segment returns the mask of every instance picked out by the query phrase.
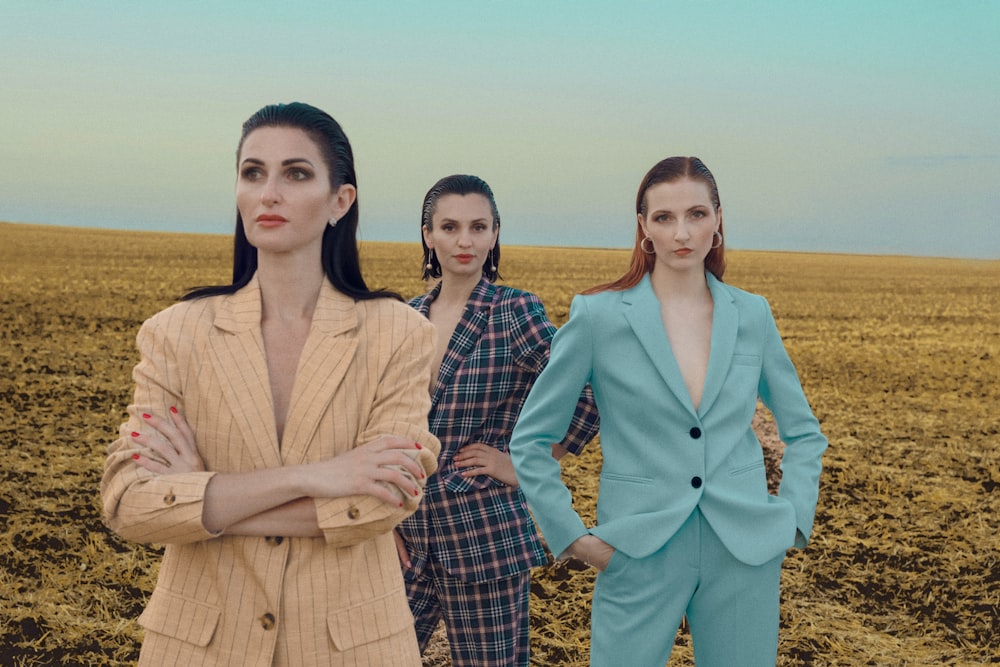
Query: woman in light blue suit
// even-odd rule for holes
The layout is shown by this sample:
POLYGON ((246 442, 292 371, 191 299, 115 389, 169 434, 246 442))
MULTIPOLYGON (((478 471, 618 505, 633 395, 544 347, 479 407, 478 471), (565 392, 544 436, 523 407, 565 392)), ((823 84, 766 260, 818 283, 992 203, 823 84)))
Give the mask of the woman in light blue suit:
POLYGON ((688 616, 698 667, 775 665, 778 639, 780 569, 786 549, 806 546, 813 524, 823 452, 828 444, 809 406, 765 299, 722 283, 725 264, 722 210, 714 177, 698 158, 674 157, 657 163, 641 182, 636 203, 638 228, 631 266, 623 278, 574 298, 570 318, 553 339, 550 362, 534 385, 513 433, 510 450, 521 488, 553 553, 582 559, 599 570, 593 598, 591 666, 662 667, 668 659, 681 617, 688 616), (564 438, 582 388, 590 383, 601 417, 602 468, 596 526, 588 529, 574 510, 549 445, 564 438), (768 494, 762 449, 750 425, 759 399, 774 413, 785 448, 779 495, 768 494))

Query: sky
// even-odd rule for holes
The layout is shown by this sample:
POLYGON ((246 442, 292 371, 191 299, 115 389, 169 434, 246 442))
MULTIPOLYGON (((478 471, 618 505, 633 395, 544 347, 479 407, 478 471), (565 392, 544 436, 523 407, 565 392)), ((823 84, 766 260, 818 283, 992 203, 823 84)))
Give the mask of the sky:
POLYGON ((90 227, 231 234, 234 221, 235 152, 242 122, 266 103, 304 101, 328 111, 341 123, 353 145, 358 173, 362 240, 418 241, 421 198, 437 179, 453 173, 474 173, 489 182, 497 196, 504 244, 625 248, 634 242, 636 188, 650 166, 671 155, 698 155, 714 173, 719 185, 729 248, 1000 259, 1000 2, 992 0, 785 2, 689 0, 547 2, 543 0, 303 2, 173 0, 169 2, 3 0, 0 4, 0 220, 90 227))

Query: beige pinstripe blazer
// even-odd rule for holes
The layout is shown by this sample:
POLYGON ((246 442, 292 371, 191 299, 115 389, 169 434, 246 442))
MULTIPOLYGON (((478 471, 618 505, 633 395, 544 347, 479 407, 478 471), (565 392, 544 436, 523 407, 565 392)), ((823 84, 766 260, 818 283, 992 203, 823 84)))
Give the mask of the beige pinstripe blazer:
POLYGON ((146 630, 140 665, 296 665, 420 665, 420 660, 391 529, 416 508, 418 497, 400 509, 368 496, 315 500, 323 539, 209 535, 201 523, 204 489, 214 472, 154 476, 130 460, 138 447, 128 434, 143 430, 142 412, 165 415, 171 405, 181 409, 196 433, 199 451, 209 471, 245 471, 328 459, 386 433, 412 438, 424 446, 418 457, 428 475, 435 470, 439 441, 427 431, 429 368, 433 346, 433 326, 405 304, 387 299, 354 302, 324 281, 297 373, 282 443, 277 440, 261 331, 261 294, 256 279, 234 295, 178 303, 144 322, 137 339, 142 359, 134 370, 135 396, 118 439, 111 445, 101 486, 106 525, 131 541, 166 544, 156 588, 139 622, 146 630))

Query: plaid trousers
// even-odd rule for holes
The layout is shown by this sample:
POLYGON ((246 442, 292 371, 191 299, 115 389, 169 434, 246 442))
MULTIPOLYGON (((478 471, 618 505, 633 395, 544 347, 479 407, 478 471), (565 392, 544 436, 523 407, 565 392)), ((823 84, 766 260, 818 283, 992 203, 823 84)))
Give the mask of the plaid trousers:
POLYGON ((440 620, 444 618, 454 667, 529 667, 529 620, 530 572, 526 570, 507 577, 480 583, 466 583, 450 575, 432 555, 416 579, 406 581, 407 591, 421 653, 425 650, 440 620))

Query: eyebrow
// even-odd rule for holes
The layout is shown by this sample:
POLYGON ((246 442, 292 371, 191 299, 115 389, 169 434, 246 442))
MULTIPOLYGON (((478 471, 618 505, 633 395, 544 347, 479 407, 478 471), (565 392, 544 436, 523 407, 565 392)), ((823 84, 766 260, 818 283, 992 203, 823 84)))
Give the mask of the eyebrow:
MULTIPOLYGON (((468 221, 471 223, 479 223, 477 222, 489 223, 490 219, 483 217, 475 219, 468 221)), ((440 220, 439 224, 447 223, 449 222, 454 223, 458 223, 462 221, 450 218, 444 218, 440 220)))
MULTIPOLYGON (((697 209, 711 209, 712 207, 708 205, 704 204, 697 204, 688 208, 683 212, 689 212, 693 211, 697 209)), ((651 214, 666 213, 671 213, 674 211, 671 209, 654 209, 651 214)))
MULTIPOLYGON (((315 165, 309 160, 305 158, 289 158, 281 162, 282 167, 297 163, 302 162, 314 167, 315 165)), ((257 158, 249 157, 243 160, 241 164, 251 163, 260 165, 264 165, 264 161, 257 158)))

